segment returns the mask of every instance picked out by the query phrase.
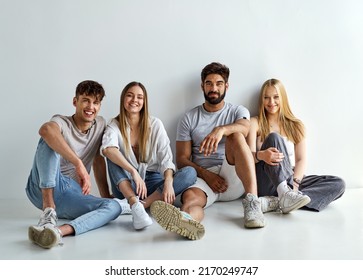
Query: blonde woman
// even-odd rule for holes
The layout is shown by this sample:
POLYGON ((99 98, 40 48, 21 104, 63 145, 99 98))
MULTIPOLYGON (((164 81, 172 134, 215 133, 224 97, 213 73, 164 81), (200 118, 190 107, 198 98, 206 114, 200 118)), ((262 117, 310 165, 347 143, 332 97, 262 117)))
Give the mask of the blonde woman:
POLYGON ((158 119, 149 115, 148 108, 148 98, 146 88, 140 82, 131 82, 123 89, 120 99, 120 112, 118 116, 110 121, 104 133, 101 152, 107 159, 109 175, 112 186, 113 196, 120 199, 126 198, 131 208, 134 229, 142 229, 152 224, 152 220, 144 209, 149 207, 153 201, 160 200, 173 204, 176 195, 182 192, 196 181, 196 172, 194 168, 188 167, 176 171, 170 146, 170 141, 162 122, 158 119))
POLYGON ((290 108, 286 91, 281 81, 274 79, 269 79, 262 85, 259 100, 259 112, 258 116, 251 118, 251 123, 250 130, 247 141, 254 156, 256 165, 256 172, 259 196, 276 196, 276 208, 280 208, 283 213, 288 213, 296 209, 303 207, 311 210, 320 211, 333 201, 342 196, 345 190, 345 184, 342 179, 334 176, 319 176, 315 175, 305 176, 306 158, 305 128, 303 123, 295 117, 290 108))

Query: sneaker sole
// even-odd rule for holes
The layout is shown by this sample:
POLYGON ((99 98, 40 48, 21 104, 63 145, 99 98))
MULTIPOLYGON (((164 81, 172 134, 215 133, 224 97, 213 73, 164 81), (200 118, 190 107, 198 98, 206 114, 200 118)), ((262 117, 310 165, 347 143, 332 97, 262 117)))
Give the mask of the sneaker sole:
POLYGON ((281 210, 283 214, 287 214, 304 206, 310 202, 311 200, 310 198, 306 196, 306 197, 294 205, 291 206, 286 208, 281 208, 281 210))
POLYGON ((53 231, 47 228, 41 231, 38 230, 33 227, 29 227, 28 232, 28 234, 29 240, 43 248, 44 248, 48 249, 53 247, 58 244, 58 239, 56 235, 55 235, 53 231))
POLYGON ((245 221, 244 226, 247 228, 261 228, 265 226, 265 223, 261 221, 255 220, 251 220, 249 221, 245 221))
POLYGON ((204 236, 205 232, 204 226, 200 223, 194 220, 184 219, 179 209, 170 204, 165 203, 161 201, 156 201, 152 203, 150 209, 151 215, 154 217, 158 224, 166 230, 176 233, 191 240, 196 240, 200 239, 204 236))

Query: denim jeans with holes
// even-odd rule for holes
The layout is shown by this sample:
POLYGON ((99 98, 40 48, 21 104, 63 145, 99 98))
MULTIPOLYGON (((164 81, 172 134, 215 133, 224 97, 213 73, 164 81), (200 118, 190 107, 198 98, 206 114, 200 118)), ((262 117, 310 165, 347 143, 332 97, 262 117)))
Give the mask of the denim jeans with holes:
POLYGON ((78 182, 69 177, 63 175, 60 171, 60 155, 50 148, 44 140, 40 139, 37 148, 32 168, 28 180, 26 188, 26 192, 29 199, 37 208, 42 209, 42 188, 54 188, 54 201, 56 206, 56 210, 58 218, 71 220, 65 223, 74 227, 76 235, 98 228, 117 218, 121 211, 120 205, 114 199, 101 198, 90 195, 84 195, 78 182))
MULTIPOLYGON (((118 186, 122 181, 126 180, 130 181, 134 192, 136 192, 136 187, 131 175, 131 174, 109 160, 107 160, 108 170, 111 183, 112 187, 112 191, 114 196, 120 199, 124 198, 123 194, 119 190, 118 186)), ((188 166, 178 170, 174 175, 173 182, 174 191, 176 196, 181 193, 190 186, 196 182, 197 176, 195 169, 192 167, 188 166)), ((159 172, 155 172, 147 171, 145 178, 145 183, 147 190, 147 194, 149 195, 156 191, 162 193, 164 185, 164 178, 159 172)))

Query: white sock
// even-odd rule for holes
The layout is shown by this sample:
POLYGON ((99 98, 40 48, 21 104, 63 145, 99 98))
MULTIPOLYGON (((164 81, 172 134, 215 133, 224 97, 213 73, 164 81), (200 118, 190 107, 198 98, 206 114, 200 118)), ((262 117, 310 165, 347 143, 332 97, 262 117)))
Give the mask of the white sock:
POLYGON ((277 186, 277 190, 278 196, 279 198, 283 196, 283 194, 284 194, 288 191, 290 191, 290 189, 288 185, 287 184, 286 180, 284 181, 283 181, 277 186))

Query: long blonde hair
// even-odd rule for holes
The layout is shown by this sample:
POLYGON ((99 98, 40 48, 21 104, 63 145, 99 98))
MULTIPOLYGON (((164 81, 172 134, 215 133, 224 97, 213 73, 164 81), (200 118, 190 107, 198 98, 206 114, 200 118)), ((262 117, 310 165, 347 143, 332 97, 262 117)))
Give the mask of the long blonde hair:
POLYGON ((275 88, 279 96, 280 104, 279 114, 279 118, 280 130, 284 132, 289 140, 296 144, 303 140, 305 136, 305 129, 304 125, 300 120, 295 117, 290 108, 286 91, 283 85, 280 80, 274 79, 268 79, 262 86, 260 91, 259 104, 259 115, 258 120, 259 130, 258 132, 261 137, 261 141, 264 141, 270 132, 270 128, 268 120, 266 116, 266 111, 264 107, 264 97, 267 87, 271 86, 275 88))
POLYGON ((119 120, 119 128, 126 147, 126 151, 129 155, 130 151, 130 140, 128 137, 127 129, 126 129, 129 125, 127 119, 127 112, 124 105, 124 100, 126 95, 130 88, 137 86, 141 88, 144 94, 144 103, 142 108, 140 112, 140 116, 139 125, 140 129, 138 151, 139 149, 139 162, 147 162, 148 158, 148 154, 147 147, 150 133, 149 124, 148 98, 146 89, 142 83, 134 81, 126 85, 121 94, 120 99, 120 111, 119 115, 115 119, 119 120))

